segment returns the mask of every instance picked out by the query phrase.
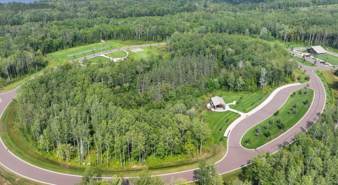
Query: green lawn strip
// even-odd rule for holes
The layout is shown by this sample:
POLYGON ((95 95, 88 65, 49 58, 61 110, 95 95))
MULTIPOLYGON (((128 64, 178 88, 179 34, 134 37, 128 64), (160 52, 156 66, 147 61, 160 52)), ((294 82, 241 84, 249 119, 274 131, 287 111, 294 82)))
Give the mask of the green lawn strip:
POLYGON ((236 101, 236 105, 230 105, 230 108, 246 113, 250 111, 256 107, 264 101, 272 91, 270 91, 266 93, 252 94, 225 94, 221 97, 224 99, 225 103, 231 103, 234 101, 236 101))
POLYGON ((294 55, 293 59, 298 62, 306 66, 313 67, 319 67, 317 65, 313 63, 306 60, 304 61, 302 58, 295 56, 294 55))
POLYGON ((268 118, 267 119, 251 128, 246 132, 241 141, 242 146, 246 148, 251 149, 257 148, 267 143, 276 138, 285 132, 297 123, 306 113, 310 106, 313 99, 314 91, 308 88, 308 95, 303 94, 299 94, 299 91, 302 90, 304 91, 306 89, 299 89, 295 91, 294 97, 289 97, 287 101, 279 110, 279 115, 277 116, 273 115, 268 118), (281 117, 282 123, 285 127, 282 132, 280 127, 281 125, 276 122, 281 117), (290 114, 288 113, 295 104, 297 104, 297 108, 293 109, 298 111, 296 115, 292 110, 290 114), (261 130, 258 137, 256 137, 256 129, 260 126, 261 130), (266 135, 267 131, 271 133, 270 139, 268 139, 266 135), (269 126, 268 130, 263 129, 266 124, 270 125, 269 126), (272 126, 269 122, 273 117, 274 123, 272 126), (309 100, 307 105, 304 104, 305 100, 309 100), (248 139, 250 139, 249 146, 247 144, 248 139))
MULTIPOLYGON (((80 46, 63 50, 48 54, 47 57, 50 59, 59 63, 61 63, 69 61, 90 55, 92 55, 94 49, 94 53, 100 53, 101 51, 101 43, 96 43, 87 45, 83 46, 80 46), (74 56, 68 56, 70 55, 74 55, 75 53, 75 59, 74 56), (85 55, 81 53, 86 52, 85 55)), ((122 48, 130 46, 132 45, 129 45, 123 44, 112 41, 108 41, 104 43, 102 43, 102 51, 106 51, 114 49, 122 48)))
MULTIPOLYGON (((49 170, 64 173, 78 175, 82 175, 85 169, 85 166, 78 167, 74 165, 67 164, 66 162, 59 162, 46 156, 39 152, 34 149, 35 145, 32 145, 30 141, 17 129, 20 129, 16 125, 17 118, 16 115, 16 110, 18 107, 18 103, 11 103, 5 111, 0 121, 0 135, 6 147, 15 155, 21 159, 33 165, 49 170)), ((185 159, 178 161, 165 163, 160 165, 149 166, 149 168, 153 174, 160 174, 169 173, 192 169, 198 167, 198 162, 203 158, 208 160, 211 164, 219 160, 224 156, 227 148, 222 145, 211 144, 210 152, 201 157, 191 159, 185 159)), ((100 174, 107 177, 111 176, 114 174, 122 174, 125 176, 129 176, 137 174, 140 168, 116 169, 107 169, 103 168, 93 167, 92 168, 95 174, 100 174)), ((224 142, 226 145, 226 138, 224 142)))
POLYGON ((295 83, 306 83, 310 81, 310 79, 308 75, 307 76, 306 71, 299 69, 295 69, 293 75, 294 73, 294 75, 296 79, 295 83), (308 77, 308 79, 305 78, 308 77))
POLYGON ((319 77, 323 84, 326 94, 327 103, 325 104, 334 104, 336 98, 338 98, 338 78, 333 73, 335 72, 332 70, 314 70, 315 74, 319 77), (335 98, 331 98, 334 97, 336 97, 335 98))
POLYGON ((224 134, 225 131, 230 124, 239 117, 241 116, 239 114, 230 111, 222 112, 213 112, 211 113, 206 111, 204 113, 203 112, 204 120, 208 123, 210 128, 212 131, 212 135, 214 138, 214 142, 217 144, 219 144, 221 140, 224 145, 225 143, 223 139, 225 139, 224 134))
POLYGON ((90 61, 92 63, 104 63, 112 61, 108 58, 97 56, 99 57, 96 57, 88 59, 88 61, 90 61))
POLYGON ((115 52, 107 54, 105 55, 112 58, 122 58, 126 56, 128 54, 124 51, 117 51, 119 52, 115 52))
POLYGON ((127 50, 129 53, 131 57, 133 57, 138 60, 142 58, 146 58, 152 56, 158 55, 160 54, 165 58, 167 54, 167 51, 166 46, 152 46, 150 47, 142 47, 141 49, 145 50, 144 51, 134 52, 130 50, 127 50))
POLYGON ((324 55, 319 55, 316 57, 324 61, 333 65, 338 65, 338 57, 328 54, 324 55))

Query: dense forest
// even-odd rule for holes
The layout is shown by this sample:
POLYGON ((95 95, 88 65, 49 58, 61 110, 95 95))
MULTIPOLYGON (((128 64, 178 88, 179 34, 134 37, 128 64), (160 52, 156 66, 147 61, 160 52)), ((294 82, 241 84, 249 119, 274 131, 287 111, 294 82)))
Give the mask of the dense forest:
MULTIPOLYGON (((90 165, 95 168, 126 168, 145 165, 155 165, 202 156, 211 151, 215 142, 209 127, 202 114, 200 96, 218 91, 255 93, 297 81, 294 72, 298 67, 298 63, 290 60, 290 54, 279 42, 294 43, 308 46, 318 44, 327 47, 338 48, 338 0, 301 0, 297 1, 281 0, 138 0, 66 0, 45 2, 0 4, 0 88, 45 68, 44 73, 27 82, 18 90, 17 105, 17 126, 34 150, 53 159, 76 166, 90 165), (98 42, 104 40, 167 42, 168 57, 154 56, 137 60, 131 56, 122 62, 91 65, 82 65, 78 62, 66 63, 48 68, 52 62, 46 57, 49 53, 98 42)), ((232 179, 234 184, 337 184, 337 149, 336 126, 338 105, 328 107, 314 126, 306 133, 297 134, 294 144, 281 148, 275 155, 263 153, 252 159, 252 165, 246 167, 239 179, 232 179)), ((222 184, 215 167, 202 161, 196 175, 202 184, 222 184)), ((139 174, 154 184, 164 184, 163 179, 157 178, 152 179, 147 169, 139 174)), ((91 183, 91 174, 88 179, 84 179, 83 184, 91 183)), ((123 179, 115 177, 116 183, 122 183, 123 179)), ((136 184, 142 184, 136 177, 132 182, 136 184)))
POLYGON ((308 45, 320 44, 325 46, 338 47, 337 16, 337 7, 333 5, 322 7, 314 5, 333 4, 337 0, 327 1, 316 1, 308 0, 293 2, 280 0, 276 1, 258 1, 250 4, 240 1, 184 1, 180 0, 166 1, 120 1, 97 0, 93 1, 59 1, 31 3, 30 4, 16 3, 0 4, 0 69, 1 85, 3 86, 13 81, 13 77, 20 77, 34 72, 44 66, 41 61, 30 60, 26 62, 17 58, 25 58, 19 54, 25 51, 30 55, 38 55, 34 52, 40 52, 44 55, 53 52, 73 47, 97 42, 102 38, 106 40, 115 39, 123 40, 166 41, 176 32, 185 33, 227 33, 233 35, 247 35, 253 37, 258 37, 271 41, 277 39, 282 41, 302 43, 308 45), (277 4, 291 4, 286 6, 273 5, 277 4))
MULTIPOLYGON (((200 107, 198 97, 206 93, 221 89, 242 92, 262 90, 268 87, 276 87, 283 83, 288 83, 294 79, 292 75, 297 66, 288 59, 289 55, 284 49, 277 45, 273 46, 265 41, 244 36, 236 36, 232 37, 227 34, 215 34, 200 38, 202 42, 209 39, 210 46, 219 46, 220 54, 213 55, 214 49, 205 54, 203 49, 196 51, 199 55, 192 53, 178 52, 169 59, 162 59, 161 56, 138 60, 130 59, 117 64, 111 63, 106 64, 82 66, 77 63, 69 64, 50 69, 36 79, 28 82, 20 88, 18 100, 19 104, 18 115, 21 129, 36 147, 37 150, 57 158, 61 161, 70 161, 74 164, 79 164, 88 159, 91 150, 95 150, 96 156, 90 157, 93 165, 121 168, 137 163, 142 164, 151 164, 151 159, 163 159, 168 157, 183 156, 198 156, 206 152, 213 143, 213 139, 208 125, 196 111, 200 107), (262 57, 257 61, 250 57, 255 49, 261 50, 262 57), (245 61, 235 66, 235 61, 227 65, 227 61, 234 61, 241 59, 245 61), (223 66, 229 66, 231 73, 223 66)), ((195 34, 183 35, 172 36, 170 43, 172 51, 176 50, 177 45, 199 45, 198 41, 193 41, 195 34), (178 41, 182 37, 197 43, 191 43, 184 40, 178 41)))

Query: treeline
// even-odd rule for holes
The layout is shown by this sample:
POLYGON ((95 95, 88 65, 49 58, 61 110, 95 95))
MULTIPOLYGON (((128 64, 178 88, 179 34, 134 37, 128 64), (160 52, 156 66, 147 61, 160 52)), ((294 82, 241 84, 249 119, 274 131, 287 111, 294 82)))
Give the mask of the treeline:
POLYGON ((1 58, 0 56, 0 86, 4 86, 8 84, 14 80, 15 78, 20 77, 37 72, 47 65, 48 63, 47 59, 45 58, 39 50, 35 52, 31 50, 29 51, 16 51, 16 53, 6 58, 1 58))
POLYGON ((292 10, 288 11, 278 10, 269 12, 253 11, 247 11, 240 14, 235 14, 231 12, 204 12, 180 13, 173 15, 167 15, 163 17, 146 17, 119 19, 101 17, 89 19, 85 18, 76 18, 50 22, 28 22, 23 25, 0 27, 1 56, 6 57, 10 56, 15 50, 31 48, 36 51, 40 49, 43 54, 77 46, 97 42, 102 38, 106 40, 113 39, 131 39, 161 41, 168 39, 174 32, 197 32, 203 34, 212 32, 221 33, 249 35, 253 37, 260 37, 267 40, 279 39, 284 41, 299 42, 305 43, 309 45, 319 44, 337 47, 338 35, 336 23, 338 19, 337 8, 321 8, 317 7, 301 11, 292 10), (292 20, 288 17, 292 15, 292 20))
POLYGON ((252 159, 251 163, 243 173, 243 180, 251 181, 255 184, 314 184, 318 185, 331 184, 337 184, 338 175, 337 170, 338 160, 337 156, 338 152, 337 145, 337 114, 338 105, 326 105, 328 106, 315 124, 311 126, 307 133, 301 132, 295 135, 295 139, 294 143, 286 147, 281 148, 278 152, 273 155, 262 153, 252 159))
MULTIPOLYGON (((41 2, 28 5, 42 7, 44 3, 52 6, 35 10, 31 9, 20 11, 13 11, 18 4, 14 3, 0 5, 7 9, 0 12, 0 21, 4 21, 0 29, 0 57, 5 58, 20 58, 20 53, 24 51, 41 51, 43 55, 68 48, 99 42, 101 38, 105 40, 117 39, 124 40, 161 41, 168 40, 175 32, 184 33, 197 33, 201 34, 214 33, 225 33, 233 35, 247 35, 254 38, 258 37, 271 41, 277 39, 290 42, 299 42, 305 45, 311 45, 320 44, 324 46, 338 47, 337 8, 333 6, 327 7, 311 7, 301 11, 297 9, 260 11, 262 10, 244 10, 236 13, 231 9, 233 5, 227 8, 226 4, 219 2, 204 2, 163 1, 155 2, 118 1, 115 7, 125 6, 125 8, 142 8, 142 6, 152 7, 156 9, 148 12, 164 11, 156 6, 168 8, 171 13, 155 14, 158 16, 149 16, 146 12, 143 16, 138 14, 133 17, 123 18, 106 16, 105 11, 111 12, 110 6, 113 1, 98 0, 100 1, 56 2, 41 2), (196 5, 197 9, 190 11, 183 11, 184 3, 196 5), (21 23, 11 24, 18 21, 21 23)), ((2 66, 16 65, 13 61, 8 59, 6 64, 1 61, 2 66)), ((198 46, 194 46, 192 52, 198 55, 198 46)), ((9 79, 8 75, 1 73, 0 78, 9 79)), ((36 70, 28 66, 26 72, 36 70)), ((182 47, 179 51, 188 53, 182 47)), ((138 12, 133 9, 125 12, 138 12)), ((260 55, 253 55, 253 59, 260 55)), ((205 42, 205 46, 210 45, 205 42)))
POLYGON ((189 105, 182 101, 172 101, 165 104, 163 109, 151 108, 143 108, 137 105, 138 101, 148 105, 152 103, 134 91, 124 93, 117 91, 118 85, 114 88, 110 87, 113 82, 118 82, 118 76, 108 72, 118 71, 121 65, 125 65, 125 62, 115 65, 100 67, 94 65, 87 67, 81 67, 77 64, 63 66, 56 69, 52 69, 37 78, 26 83, 20 90, 18 97, 19 106, 18 115, 20 129, 39 151, 47 155, 56 157, 61 161, 65 161, 69 163, 82 165, 83 162, 98 166, 110 168, 122 168, 134 165, 153 164, 152 161, 162 160, 170 157, 176 159, 193 155, 198 156, 204 153, 205 142, 210 139, 210 129, 203 119, 197 116, 194 108, 195 104, 189 105), (119 107, 120 103, 134 106, 123 108, 119 107), (95 151, 95 156, 90 156, 91 151, 95 151), (132 99, 139 99, 137 102, 132 99))
POLYGON ((43 2, 43 1, 31 3, 6 3, 4 4, 0 3, 0 25, 20 25, 32 22, 45 22, 61 21, 67 19, 77 19, 75 18, 93 19, 101 17, 104 18, 123 18, 132 17, 155 16, 162 16, 170 14, 175 14, 181 12, 192 12, 202 8, 198 7, 197 2, 183 1, 174 0, 170 1, 160 0, 155 2, 143 0, 138 1, 132 0, 116 0, 112 1, 104 0, 98 0, 92 1, 84 0, 82 1, 57 1, 43 2))
POLYGON ((232 91, 254 92, 260 89, 263 89, 268 86, 274 87, 294 80, 293 71, 298 68, 297 63, 289 60, 289 53, 283 48, 277 44, 272 45, 265 41, 248 37, 237 35, 220 34, 216 33, 209 34, 189 33, 179 34, 181 33, 176 33, 171 37, 169 45, 170 55, 173 56, 196 54, 211 55, 215 56, 218 60, 220 75, 208 79, 207 83, 200 82, 200 90, 204 90, 204 84, 210 89, 216 90, 220 88, 232 91))

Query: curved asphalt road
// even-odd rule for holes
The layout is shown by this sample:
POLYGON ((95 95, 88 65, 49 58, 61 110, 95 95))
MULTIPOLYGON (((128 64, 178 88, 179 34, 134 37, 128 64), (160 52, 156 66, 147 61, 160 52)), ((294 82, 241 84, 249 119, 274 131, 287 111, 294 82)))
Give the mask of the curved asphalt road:
MULTIPOLYGON (((261 151, 273 153, 277 151, 281 146, 292 142, 294 134, 300 131, 306 131, 316 120, 322 111, 325 105, 326 97, 325 90, 319 78, 314 74, 312 70, 319 69, 329 69, 331 68, 319 64, 319 67, 309 67, 303 66, 302 68, 307 70, 307 74, 310 76, 311 80, 309 84, 311 89, 315 92, 313 101, 309 110, 305 116, 292 128, 276 139, 256 150, 249 150, 244 148, 239 144, 244 133, 250 128, 270 116, 280 107, 284 104, 290 93, 305 86, 304 84, 293 86, 286 88, 277 93, 274 98, 261 109, 254 114, 249 116, 238 124, 231 132, 228 139, 228 149, 226 155, 221 160, 216 163, 219 173, 223 174, 239 168, 249 164, 252 157, 256 156, 261 151)), ((16 157, 9 151, 6 149, 1 140, 0 149, 0 163, 13 172, 30 179, 50 184, 60 184, 64 185, 69 184, 73 184, 80 181, 81 177, 79 176, 64 174, 44 170, 26 163, 16 157)), ((168 180, 173 176, 176 178, 184 178, 190 181, 196 180, 195 175, 195 169, 186 171, 161 175, 168 180)), ((1 114, 16 95, 16 90, 14 90, 9 92, 0 94, 2 101, 0 104, 0 110, 1 114)), ((312 62, 311 59, 308 60, 312 62)))

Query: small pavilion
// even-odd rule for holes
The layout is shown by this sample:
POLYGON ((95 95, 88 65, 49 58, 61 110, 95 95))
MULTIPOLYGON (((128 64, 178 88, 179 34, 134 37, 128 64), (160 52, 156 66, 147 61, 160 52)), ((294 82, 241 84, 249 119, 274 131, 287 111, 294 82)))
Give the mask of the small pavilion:
POLYGON ((226 105, 223 99, 224 98, 222 98, 218 96, 214 96, 216 97, 212 97, 210 103, 211 107, 215 110, 217 109, 221 109, 225 110, 226 109, 226 105))

